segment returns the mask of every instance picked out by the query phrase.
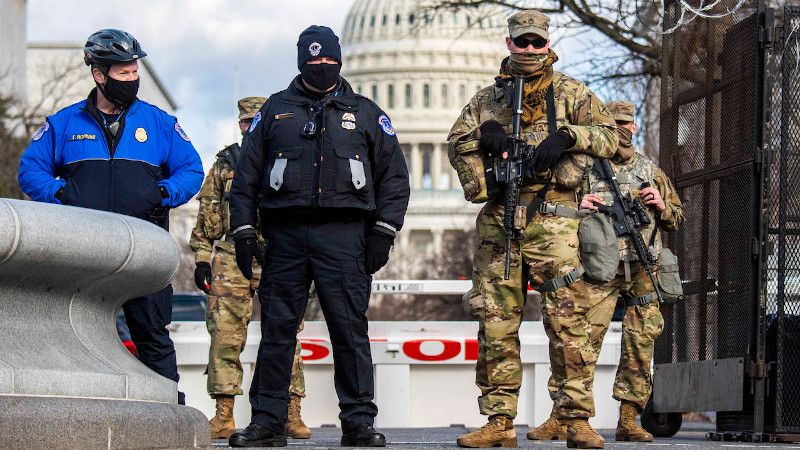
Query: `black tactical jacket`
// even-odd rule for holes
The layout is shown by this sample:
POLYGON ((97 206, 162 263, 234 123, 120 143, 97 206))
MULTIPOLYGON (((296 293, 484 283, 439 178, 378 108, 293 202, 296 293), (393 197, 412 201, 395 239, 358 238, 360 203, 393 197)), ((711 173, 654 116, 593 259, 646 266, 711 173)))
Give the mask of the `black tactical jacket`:
POLYGON ((408 203, 410 192, 408 172, 403 154, 388 117, 373 101, 354 93, 344 78, 336 92, 320 100, 298 88, 299 75, 287 89, 272 95, 258 112, 244 141, 235 173, 230 198, 231 227, 235 229, 244 225, 256 225, 258 205, 263 209, 262 223, 268 221, 270 215, 280 213, 277 209, 289 208, 293 209, 344 208, 364 211, 371 218, 371 224, 381 226, 393 232, 401 228, 408 203), (301 135, 308 122, 315 123, 316 133, 311 136, 301 135))

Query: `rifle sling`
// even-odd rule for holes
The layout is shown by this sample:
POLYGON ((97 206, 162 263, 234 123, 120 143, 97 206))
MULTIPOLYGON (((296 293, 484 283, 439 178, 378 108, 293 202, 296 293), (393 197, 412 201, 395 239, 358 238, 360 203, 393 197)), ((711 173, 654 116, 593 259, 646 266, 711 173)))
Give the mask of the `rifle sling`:
MULTIPOLYGON (((526 207, 526 225, 530 222, 534 215, 538 212, 540 207, 545 200, 545 197, 552 187, 552 180, 550 180, 542 189, 538 191, 536 195, 526 207)), ((555 133, 557 125, 553 85, 551 83, 546 92, 546 103, 548 123, 548 135, 555 133)))

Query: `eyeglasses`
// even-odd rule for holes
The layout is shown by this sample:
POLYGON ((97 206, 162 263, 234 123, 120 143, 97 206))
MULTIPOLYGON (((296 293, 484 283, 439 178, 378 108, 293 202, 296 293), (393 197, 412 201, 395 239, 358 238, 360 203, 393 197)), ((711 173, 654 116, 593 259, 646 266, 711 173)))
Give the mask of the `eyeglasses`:
POLYGON ((536 49, 542 49, 547 45, 548 41, 547 39, 540 37, 530 40, 521 36, 516 38, 512 38, 514 45, 519 48, 527 48, 530 44, 536 49))

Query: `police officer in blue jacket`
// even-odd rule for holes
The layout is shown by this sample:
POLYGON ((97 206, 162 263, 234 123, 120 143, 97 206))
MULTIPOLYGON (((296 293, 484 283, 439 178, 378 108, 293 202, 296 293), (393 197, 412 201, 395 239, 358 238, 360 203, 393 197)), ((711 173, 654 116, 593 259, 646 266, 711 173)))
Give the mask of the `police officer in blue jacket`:
POLYGON ((231 189, 230 210, 238 267, 250 279, 253 257, 263 266, 259 292, 262 334, 250 397, 252 416, 251 425, 230 437, 230 446, 286 446, 284 428, 287 417, 288 391, 297 328, 305 312, 309 285, 313 279, 330 334, 335 369, 334 382, 339 401, 343 446, 385 446, 385 437, 372 428, 377 409, 373 401, 373 373, 366 314, 372 275, 387 262, 396 232, 402 226, 410 195, 408 169, 389 117, 372 101, 355 93, 340 73, 342 59, 338 38, 328 27, 310 26, 298 39, 298 67, 301 71, 288 88, 271 96, 255 116, 242 148, 231 189), (256 237, 258 224, 267 244, 266 255, 260 252, 256 237))
MULTIPOLYGON (((199 191, 204 175, 201 161, 191 142, 174 117, 156 107, 135 98, 139 88, 138 59, 146 56, 135 37, 121 30, 103 29, 91 35, 84 46, 84 62, 90 67, 96 86, 85 100, 65 108, 49 117, 36 133, 21 159, 18 179, 23 191, 36 201, 90 208, 123 214, 151 221, 163 227, 168 228, 168 209, 183 204, 199 191)), ((131 300, 122 307, 140 360, 154 371, 174 381, 179 381, 174 346, 166 326, 171 322, 172 288, 168 286, 161 291, 131 300)))

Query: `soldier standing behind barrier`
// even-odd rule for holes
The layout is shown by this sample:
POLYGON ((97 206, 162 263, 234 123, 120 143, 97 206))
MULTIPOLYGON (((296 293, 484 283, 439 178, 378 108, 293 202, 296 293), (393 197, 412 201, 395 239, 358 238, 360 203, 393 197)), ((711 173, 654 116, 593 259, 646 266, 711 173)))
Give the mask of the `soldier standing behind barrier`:
POLYGON ((593 304, 582 278, 578 250, 577 191, 595 156, 610 157, 617 148, 613 119, 603 103, 581 82, 553 70, 552 65, 558 58, 549 47, 549 18, 539 11, 523 11, 508 18, 510 36, 505 38, 510 56, 501 63, 499 81, 505 81, 517 75, 524 76, 522 135, 528 144, 536 146, 531 159, 524 166, 520 201, 534 217, 523 225, 523 240, 513 241, 509 280, 504 280, 506 246, 504 226, 503 188, 495 180, 493 166, 497 161, 488 155, 503 155, 507 150, 512 111, 506 104, 506 93, 495 85, 480 90, 465 108, 448 135, 450 161, 457 171, 467 199, 475 203, 487 202, 476 220, 480 241, 475 254, 472 299, 480 323, 478 338, 480 348, 476 371, 476 383, 481 390, 479 405, 482 414, 490 416, 487 426, 458 438, 458 446, 471 447, 518 446, 512 420, 516 417, 522 373, 518 332, 522 318, 529 267, 531 283, 542 293, 544 325, 550 341, 551 364, 563 361, 568 374, 558 393, 558 415, 570 424, 570 445, 589 446, 602 445, 603 441, 588 424, 588 418, 594 415, 591 387, 596 360, 589 340, 586 314, 593 304))
MULTIPOLYGON (((655 339, 662 333, 664 322, 651 280, 640 265, 629 238, 625 237, 618 240, 620 261, 614 279, 603 284, 590 284, 590 291, 596 305, 589 313, 593 323, 608 323, 614 311, 618 295, 622 295, 626 305, 623 323, 621 355, 613 391, 614 399, 621 401, 619 422, 616 432, 616 441, 652 442, 653 436, 635 422, 637 411, 646 406, 652 390, 651 364, 655 339)), ((678 230, 684 219, 681 202, 669 178, 650 160, 634 151, 631 138, 638 128, 634 120, 634 104, 629 102, 615 101, 607 104, 618 125, 619 142, 618 152, 610 160, 623 194, 629 191, 633 198, 638 197, 648 206, 647 211, 652 223, 642 227, 641 234, 654 254, 659 255, 657 280, 666 301, 679 290, 680 282, 677 272, 677 262, 670 251, 663 252, 658 230, 674 232, 678 230), (640 188, 643 183, 651 183, 651 187, 640 188)), ((609 205, 614 201, 608 185, 593 171, 586 188, 589 193, 583 197, 580 208, 598 210, 594 203, 609 205)), ((552 415, 547 421, 527 434, 529 439, 565 439, 566 427, 552 415)), ((548 386, 551 398, 556 399, 556 392, 563 370, 554 367, 548 386)), ((591 339, 598 355, 607 327, 593 327, 591 339)))
MULTIPOLYGON (((211 340, 209 356, 207 389, 210 396, 216 400, 216 414, 210 421, 212 439, 228 438, 236 431, 233 415, 234 397, 242 394, 243 369, 239 358, 246 341, 248 324, 251 320, 253 295, 258 286, 261 270, 257 263, 253 263, 253 279, 247 280, 237 268, 230 222, 228 201, 233 177, 240 150, 239 144, 234 143, 218 153, 217 158, 203 184, 198 196, 200 205, 196 225, 192 231, 190 246, 196 254, 195 282, 198 288, 208 294, 206 321, 211 340), (212 247, 215 253, 211 266, 212 247)), ((292 370, 292 381, 289 389, 291 396, 286 432, 288 437, 299 439, 309 439, 310 431, 300 418, 300 399, 305 396, 305 390, 302 359, 300 355, 301 347, 299 341, 295 348, 295 355, 292 370)), ((243 135, 249 128, 255 115, 266 100, 262 97, 248 97, 239 100, 239 126, 243 135)), ((316 295, 312 284, 312 294, 316 295)))

